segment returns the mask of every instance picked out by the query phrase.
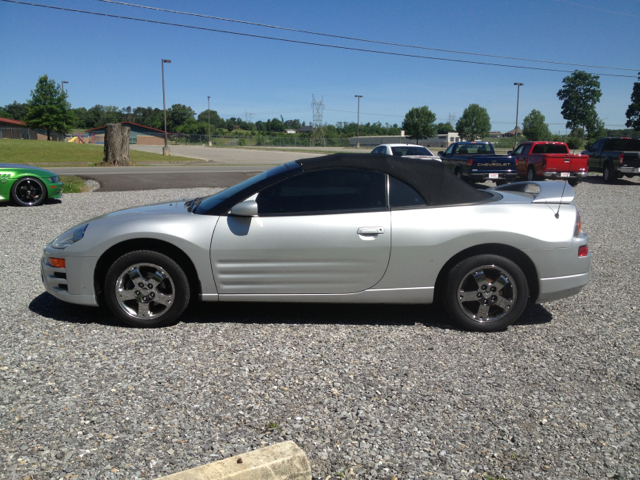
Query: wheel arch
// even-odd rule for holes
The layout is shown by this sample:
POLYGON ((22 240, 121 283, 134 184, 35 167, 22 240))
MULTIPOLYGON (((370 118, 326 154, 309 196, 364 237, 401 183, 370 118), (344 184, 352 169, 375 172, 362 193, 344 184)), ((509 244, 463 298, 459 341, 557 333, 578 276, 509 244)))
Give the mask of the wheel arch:
POLYGON ((148 250, 157 252, 166 255, 175 261, 183 270, 189 282, 189 287, 192 293, 191 298, 197 298, 201 292, 201 284, 195 266, 189 257, 184 251, 172 244, 163 240, 148 238, 138 238, 140 239, 127 240, 112 246, 101 255, 97 262, 94 272, 94 286, 99 303, 104 303, 103 286, 105 277, 110 266, 119 258, 126 253, 137 250, 148 250))
POLYGON ((522 269, 527 281, 529 292, 529 296, 532 302, 535 302, 539 294, 539 286, 537 270, 532 260, 522 251, 514 247, 508 245, 495 243, 493 244, 485 244, 473 246, 459 252, 448 260, 441 269, 436 280, 434 296, 439 300, 441 293, 445 287, 446 278, 449 271, 456 265, 463 260, 472 256, 486 254, 490 254, 502 256, 516 263, 522 269))

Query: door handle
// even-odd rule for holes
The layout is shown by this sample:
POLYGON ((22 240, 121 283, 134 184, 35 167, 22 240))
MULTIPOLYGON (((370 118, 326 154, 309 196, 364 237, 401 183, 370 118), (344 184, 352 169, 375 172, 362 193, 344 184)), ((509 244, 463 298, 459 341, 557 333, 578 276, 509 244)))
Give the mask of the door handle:
POLYGON ((384 232, 384 228, 382 227, 360 227, 356 232, 360 235, 374 235, 383 234, 384 232))

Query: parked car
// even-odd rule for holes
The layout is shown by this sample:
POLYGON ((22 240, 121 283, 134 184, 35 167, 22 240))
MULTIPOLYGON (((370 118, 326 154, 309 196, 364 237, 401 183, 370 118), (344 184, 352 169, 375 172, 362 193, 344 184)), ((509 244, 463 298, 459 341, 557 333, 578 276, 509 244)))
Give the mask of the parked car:
POLYGON ((156 327, 176 322, 194 296, 208 302, 304 302, 429 304, 440 297, 452 319, 467 328, 482 331, 501 330, 519 319, 528 301, 547 302, 574 295, 589 282, 591 257, 575 203, 573 188, 561 182, 517 183, 480 191, 449 174, 442 163, 382 155, 346 154, 293 161, 269 170, 215 195, 128 209, 93 218, 61 234, 45 247, 41 263, 42 279, 47 291, 62 301, 95 306, 106 304, 114 315, 129 326, 156 327))
POLYGON ((558 142, 549 142, 534 141, 521 143, 514 152, 509 151, 508 154, 517 157, 517 172, 519 177, 524 177, 531 181, 540 178, 544 179, 548 178, 553 179, 567 180, 571 186, 576 186, 580 180, 588 176, 588 156, 579 154, 571 154, 566 143, 558 142))
POLYGON ((640 139, 625 137, 611 137, 598 139, 588 150, 582 152, 583 155, 588 155, 589 159, 588 164, 591 171, 602 172, 603 180, 608 183, 622 176, 631 177, 640 175, 640 139))
POLYGON ((48 198, 52 199, 61 198, 62 194, 63 184, 55 173, 37 167, 20 164, 16 164, 0 163, 0 202, 12 202, 18 206, 36 206, 41 204, 48 198))
POLYGON ((512 156, 502 156, 496 155, 492 144, 488 142, 471 141, 473 142, 459 142, 453 143, 443 152, 437 152, 442 161, 453 174, 460 178, 472 182, 483 182, 487 180, 492 180, 499 184, 503 184, 516 179, 516 159, 512 156))
POLYGON ((378 153, 396 156, 412 158, 417 158, 425 160, 433 160, 440 161, 439 157, 434 155, 430 150, 423 146, 411 144, 382 144, 375 148, 371 153, 378 153))

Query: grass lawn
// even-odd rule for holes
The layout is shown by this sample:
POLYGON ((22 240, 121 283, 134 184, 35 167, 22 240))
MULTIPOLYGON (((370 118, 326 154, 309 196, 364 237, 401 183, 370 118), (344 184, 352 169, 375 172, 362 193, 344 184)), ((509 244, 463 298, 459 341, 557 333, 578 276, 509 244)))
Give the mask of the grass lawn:
MULTIPOLYGON (((79 144, 63 142, 47 141, 1 139, 0 144, 0 163, 8 163, 25 164, 39 166, 89 166, 101 164, 104 156, 103 145, 79 144)), ((130 157, 133 162, 157 163, 176 162, 193 162, 193 159, 176 156, 165 157, 159 154, 130 150, 130 157)))
POLYGON ((63 183, 63 193, 79 193, 88 192, 89 190, 85 184, 83 179, 77 176, 60 176, 60 178, 63 183))

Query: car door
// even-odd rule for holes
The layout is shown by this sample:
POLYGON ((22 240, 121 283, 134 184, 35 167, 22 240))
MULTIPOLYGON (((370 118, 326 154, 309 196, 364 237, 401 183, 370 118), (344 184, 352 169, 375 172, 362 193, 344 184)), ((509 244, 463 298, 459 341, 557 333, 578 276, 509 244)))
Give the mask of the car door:
POLYGON ((452 144, 445 150, 444 154, 441 158, 441 159, 445 164, 446 168, 447 168, 451 171, 453 171, 454 167, 454 163, 451 157, 452 157, 456 145, 452 144))
POLYGON ((383 276, 388 264, 391 246, 390 213, 387 204, 386 174, 367 170, 333 168, 302 173, 285 179, 260 191, 255 199, 258 206, 258 215, 253 217, 222 216, 213 234, 211 249, 211 262, 219 294, 337 294, 359 292, 374 286, 383 276))
POLYGON ((516 157, 517 161, 517 175, 520 177, 526 177, 526 167, 522 153, 524 148, 524 144, 520 144, 515 150, 512 155, 516 157))

